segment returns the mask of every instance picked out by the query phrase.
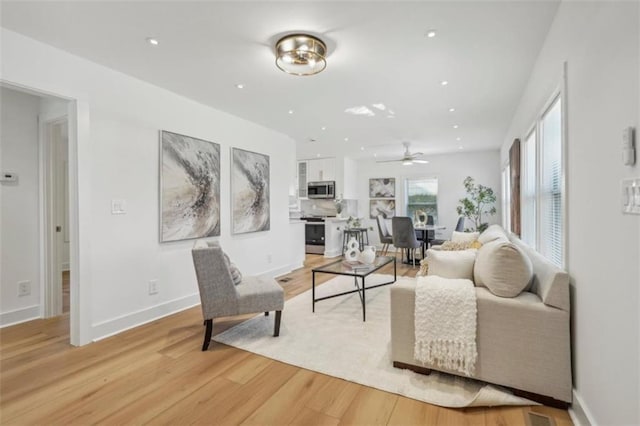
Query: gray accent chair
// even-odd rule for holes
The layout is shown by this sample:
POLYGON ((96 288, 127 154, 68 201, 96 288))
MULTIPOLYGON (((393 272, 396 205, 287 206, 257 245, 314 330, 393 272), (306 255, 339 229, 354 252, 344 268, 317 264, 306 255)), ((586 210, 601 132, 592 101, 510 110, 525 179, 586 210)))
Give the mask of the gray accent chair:
MULTIPOLYGON (((415 250, 421 247, 421 242, 416 238, 415 231, 412 220, 408 217, 401 217, 397 216, 392 218, 392 236, 393 244, 396 249, 396 257, 398 249, 406 249, 409 257, 409 253, 413 261, 413 266, 415 266, 415 250)), ((404 260, 404 256, 402 256, 402 260, 404 260)))
POLYGON ((383 216, 379 215, 375 218, 377 219, 377 223, 380 241, 382 245, 382 255, 386 256, 389 248, 389 245, 393 243, 393 239, 391 235, 388 230, 387 225, 383 216))
POLYGON ((211 340, 213 328, 213 318, 253 313, 264 312, 266 317, 271 310, 276 312, 275 318, 274 337, 279 336, 281 314, 284 304, 284 292, 281 286, 273 279, 254 276, 243 277, 242 282, 235 286, 221 247, 215 242, 207 242, 205 247, 198 244, 191 250, 198 283, 202 310, 206 330, 202 350, 207 351, 211 340))

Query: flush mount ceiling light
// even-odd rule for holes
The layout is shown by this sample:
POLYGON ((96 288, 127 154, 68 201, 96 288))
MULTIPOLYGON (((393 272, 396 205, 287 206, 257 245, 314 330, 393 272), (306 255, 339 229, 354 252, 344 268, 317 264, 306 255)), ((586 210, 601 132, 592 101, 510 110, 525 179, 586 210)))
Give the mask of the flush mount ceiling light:
POLYGON ((276 64, 278 68, 285 72, 293 75, 304 76, 313 75, 318 73, 325 69, 326 65, 326 46, 323 41, 313 36, 306 34, 290 34, 280 39, 276 44, 276 64))

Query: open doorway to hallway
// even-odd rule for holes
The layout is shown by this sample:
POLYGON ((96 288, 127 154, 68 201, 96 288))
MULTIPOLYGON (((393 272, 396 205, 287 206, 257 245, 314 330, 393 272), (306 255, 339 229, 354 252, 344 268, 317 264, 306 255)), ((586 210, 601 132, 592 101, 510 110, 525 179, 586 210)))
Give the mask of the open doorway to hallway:
POLYGON ((68 318, 71 307, 70 279, 71 275, 69 224, 69 138, 68 101, 3 84, 0 88, 1 113, 0 162, 2 181, 0 187, 0 327, 36 319, 64 315, 68 318))

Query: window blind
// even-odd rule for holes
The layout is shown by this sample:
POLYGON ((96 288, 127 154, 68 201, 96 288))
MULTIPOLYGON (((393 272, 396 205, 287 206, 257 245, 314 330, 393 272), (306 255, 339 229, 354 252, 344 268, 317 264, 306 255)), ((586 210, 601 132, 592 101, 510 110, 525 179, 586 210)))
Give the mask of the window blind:
POLYGON ((537 188, 536 181, 536 167, 537 163, 536 158, 536 132, 534 129, 526 139, 524 145, 522 152, 522 156, 521 199, 522 241, 536 249, 536 222, 537 218, 536 209, 537 188))
POLYGON ((562 144, 562 126, 561 101, 558 97, 543 116, 540 124, 541 142, 540 213, 539 223, 540 229, 539 237, 540 247, 540 252, 558 266, 563 266, 564 261, 563 254, 563 195, 562 144))

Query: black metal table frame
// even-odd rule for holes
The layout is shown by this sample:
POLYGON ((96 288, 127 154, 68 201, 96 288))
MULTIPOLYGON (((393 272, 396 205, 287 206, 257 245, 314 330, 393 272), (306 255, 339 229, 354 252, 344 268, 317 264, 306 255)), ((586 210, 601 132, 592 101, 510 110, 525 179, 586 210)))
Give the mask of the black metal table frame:
POLYGON ((388 285, 395 283, 397 279, 397 267, 396 258, 392 257, 394 269, 394 274, 393 281, 386 282, 369 287, 365 287, 365 280, 367 276, 376 271, 389 264, 390 262, 384 264, 363 274, 340 272, 324 271, 320 269, 338 262, 342 262, 342 259, 332 263, 324 265, 317 269, 312 269, 312 312, 315 312, 315 303, 320 301, 358 292, 362 304, 363 316, 363 322, 366 322, 366 305, 365 290, 388 285), (324 273, 343 276, 353 276, 356 289, 315 299, 315 273, 324 273), (362 278, 362 285, 359 285, 358 278, 362 278))

